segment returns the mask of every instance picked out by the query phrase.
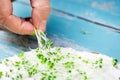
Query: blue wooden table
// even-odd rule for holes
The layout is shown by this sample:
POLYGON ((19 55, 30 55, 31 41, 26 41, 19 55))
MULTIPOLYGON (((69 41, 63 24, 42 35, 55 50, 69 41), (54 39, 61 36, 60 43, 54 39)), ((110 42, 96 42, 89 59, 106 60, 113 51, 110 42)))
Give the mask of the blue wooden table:
MULTIPOLYGON (((87 50, 93 52, 97 52, 108 55, 109 56, 117 58, 120 62, 120 9, 120 1, 118 0, 58 0, 60 1, 55 0, 51 0, 52 11, 51 12, 47 25, 47 31, 48 36, 55 44, 55 46, 71 47, 76 49, 79 50, 87 50)), ((1 31, 0 32, 0 56, 0 60, 1 60, 9 56, 11 56, 20 52, 23 50, 24 51, 29 51, 29 50, 37 47, 37 42, 35 38, 30 36, 22 36, 14 34, 1 31)), ((14 7, 14 14, 21 17, 30 17, 31 13, 31 9, 28 2, 30 0, 19 0, 13 3, 14 7)))

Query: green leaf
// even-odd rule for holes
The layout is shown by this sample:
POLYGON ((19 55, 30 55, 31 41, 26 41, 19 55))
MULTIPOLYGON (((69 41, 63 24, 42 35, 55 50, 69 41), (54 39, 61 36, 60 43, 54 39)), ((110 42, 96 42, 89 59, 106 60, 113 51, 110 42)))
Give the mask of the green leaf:
POLYGON ((38 59, 41 59, 45 56, 43 54, 37 54, 38 59))
POLYGON ((41 54, 37 54, 38 59, 40 59, 41 63, 44 64, 47 62, 47 58, 45 57, 43 57, 45 56, 41 54))
POLYGON ((50 60, 48 63, 48 67, 51 69, 56 65, 52 62, 50 60))
POLYGON ((47 62, 47 58, 42 58, 41 61, 42 64, 45 64, 47 62))
POLYGON ((44 37, 46 37, 46 36, 44 32, 42 32, 41 30, 39 34, 44 37))
POLYGON ((34 75, 38 72, 36 68, 33 66, 29 68, 28 73, 28 74, 30 77, 34 75))
POLYGON ((63 64, 65 68, 70 68, 71 69, 75 67, 74 62, 67 62, 63 63, 63 64))
POLYGON ((3 74, 0 70, 0 78, 2 78, 3 74))
POLYGON ((115 68, 116 67, 118 63, 118 60, 114 58, 113 57, 112 64, 115 68))
POLYGON ((40 42, 44 47, 45 43, 45 40, 40 40, 40 42))
POLYGON ((35 36, 36 35, 34 30, 32 33, 32 36, 35 36))
POLYGON ((24 51, 22 51, 22 52, 18 54, 19 59, 20 58, 24 56, 24 51))

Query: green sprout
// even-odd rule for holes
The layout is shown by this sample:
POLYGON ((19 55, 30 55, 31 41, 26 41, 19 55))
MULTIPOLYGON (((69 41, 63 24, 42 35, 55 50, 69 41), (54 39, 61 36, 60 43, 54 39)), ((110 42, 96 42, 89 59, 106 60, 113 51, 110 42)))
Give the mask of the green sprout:
POLYGON ((30 77, 36 74, 38 71, 35 67, 36 66, 33 66, 28 69, 28 74, 30 77))
POLYGON ((55 65, 53 62, 49 61, 48 64, 49 69, 52 69, 55 65))
POLYGON ((32 33, 32 36, 35 36, 36 35, 34 30, 32 33))
POLYGON ((21 74, 17 75, 18 80, 19 79, 22 79, 24 77, 22 76, 24 75, 21 74))
POLYGON ((46 63, 48 59, 42 54, 37 54, 37 57, 43 65, 44 64, 46 63))
POLYGON ((24 51, 22 51, 22 52, 18 54, 19 59, 20 58, 24 56, 24 51))
POLYGON ((38 44, 40 48, 47 49, 49 49, 53 47, 53 42, 49 39, 47 38, 45 33, 41 31, 36 31, 35 29, 35 34, 38 40, 38 44))
POLYGON ((71 69, 75 67, 75 66, 74 62, 67 62, 63 63, 63 64, 65 68, 70 68, 71 69))
POLYGON ((118 60, 114 58, 113 57, 112 64, 115 68, 116 67, 118 63, 118 60))
POLYGON ((102 68, 103 66, 103 59, 101 58, 97 60, 96 59, 95 63, 93 63, 96 67, 97 68, 102 68))
POLYGON ((0 78, 2 78, 3 74, 0 70, 0 78))
POLYGON ((51 72, 49 73, 43 73, 42 72, 43 76, 40 80, 55 80, 56 79, 56 75, 51 72))

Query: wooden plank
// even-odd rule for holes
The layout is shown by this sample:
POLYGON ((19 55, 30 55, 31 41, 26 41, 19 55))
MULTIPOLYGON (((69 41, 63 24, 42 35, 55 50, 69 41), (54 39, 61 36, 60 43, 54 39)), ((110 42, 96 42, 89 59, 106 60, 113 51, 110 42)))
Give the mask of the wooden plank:
POLYGON ((0 40, 0 60, 1 60, 8 57, 8 56, 12 56, 21 52, 22 51, 29 51, 29 50, 37 47, 37 42, 35 37, 27 36, 22 36, 10 33, 2 31, 0 31, 0 37, 1 35, 0 40))
POLYGON ((110 29, 99 26, 82 20, 80 20, 73 18, 66 18, 62 16, 61 16, 58 14, 52 14, 48 23, 47 28, 48 34, 48 36, 50 32, 51 33, 58 36, 64 41, 65 41, 64 39, 72 40, 72 42, 76 43, 74 44, 78 44, 78 45, 88 49, 91 51, 99 52, 110 56, 118 58, 120 61, 120 54, 119 56, 120 48, 120 44, 119 46, 120 40, 120 33, 118 33, 110 29))
POLYGON ((120 28, 120 9, 119 11, 120 7, 120 0, 61 0, 57 1, 55 0, 51 0, 51 4, 53 8, 54 8, 68 12, 73 14, 76 15, 86 18, 96 21, 110 25, 120 28))

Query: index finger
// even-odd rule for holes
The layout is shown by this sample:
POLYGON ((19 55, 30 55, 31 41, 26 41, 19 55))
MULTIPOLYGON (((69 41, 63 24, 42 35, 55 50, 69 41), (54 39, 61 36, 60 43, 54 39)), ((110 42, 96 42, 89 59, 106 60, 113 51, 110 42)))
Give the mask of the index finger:
POLYGON ((11 1, 13 0, 1 0, 0 3, 0 25, 2 25, 2 29, 5 29, 18 34, 29 35, 33 32, 34 28, 33 30, 33 26, 29 21, 25 21, 25 20, 18 17, 12 14, 13 8, 12 9, 12 5, 11 1))

